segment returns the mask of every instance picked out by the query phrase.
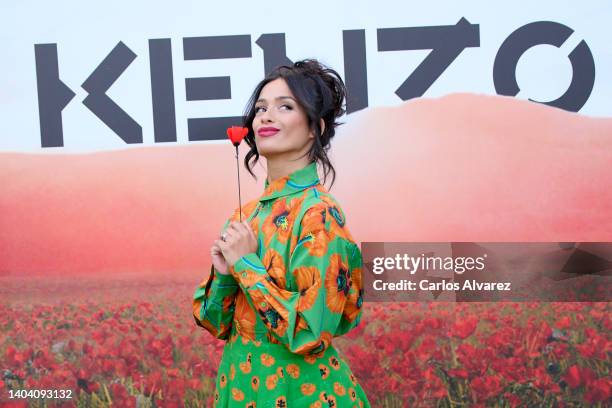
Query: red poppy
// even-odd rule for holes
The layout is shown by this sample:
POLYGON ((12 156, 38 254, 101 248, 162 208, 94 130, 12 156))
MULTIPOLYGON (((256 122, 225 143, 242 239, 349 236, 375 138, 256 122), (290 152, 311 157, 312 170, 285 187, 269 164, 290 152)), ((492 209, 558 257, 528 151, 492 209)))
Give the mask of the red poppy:
POLYGON ((587 386, 587 391, 584 396, 586 401, 592 404, 596 402, 603 402, 607 401, 610 397, 611 393, 611 387, 609 381, 604 378, 600 378, 587 386))
POLYGON ((451 335, 457 337, 461 339, 465 339, 470 336, 474 332, 476 328, 479 320, 475 317, 470 317, 466 319, 456 322, 451 329, 451 335))
POLYGON ((233 126, 229 128, 227 128, 227 134, 229 138, 232 142, 234 146, 238 146, 241 142, 244 137, 248 134, 248 128, 244 127, 237 126, 233 126))

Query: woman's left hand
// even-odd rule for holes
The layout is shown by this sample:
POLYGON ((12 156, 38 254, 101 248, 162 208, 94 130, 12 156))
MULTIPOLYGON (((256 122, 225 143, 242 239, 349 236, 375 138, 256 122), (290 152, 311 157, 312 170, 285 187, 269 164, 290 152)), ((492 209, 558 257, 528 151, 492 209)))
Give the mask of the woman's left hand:
POLYGON ((223 254, 228 265, 232 266, 243 256, 249 253, 257 251, 258 243, 257 238, 248 222, 246 220, 241 222, 236 221, 232 221, 226 229, 224 233, 225 237, 225 241, 221 240, 216 241, 223 254))

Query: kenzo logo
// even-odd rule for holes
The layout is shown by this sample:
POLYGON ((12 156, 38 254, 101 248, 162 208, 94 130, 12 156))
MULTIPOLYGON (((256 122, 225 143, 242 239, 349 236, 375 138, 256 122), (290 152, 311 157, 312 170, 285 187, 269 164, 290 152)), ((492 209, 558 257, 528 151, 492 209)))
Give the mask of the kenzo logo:
MULTIPOLYGON (((411 72, 395 92, 403 101, 422 96, 465 49, 480 46, 479 26, 462 18, 454 25, 418 27, 377 28, 377 51, 431 50, 418 67, 411 72)), ((142 127, 112 99, 107 95, 107 91, 138 56, 125 44, 120 41, 80 85, 88 93, 82 103, 126 143, 131 144, 143 143, 142 127)), ((41 147, 63 147, 62 111, 75 96, 74 91, 60 79, 57 44, 35 44, 35 54, 41 141, 41 147)), ((516 80, 516 67, 522 55, 533 46, 544 44, 561 47, 574 31, 570 28, 557 22, 541 21, 524 25, 509 35, 499 48, 494 61, 492 73, 495 90, 500 95, 516 96, 520 90, 516 80)), ((155 142, 177 142, 171 39, 148 40, 153 121, 155 142)), ((342 31, 344 59, 344 78, 350 96, 347 101, 347 114, 368 107, 368 86, 365 33, 364 29, 342 31)), ((581 41, 568 55, 573 71, 571 83, 565 93, 553 101, 539 102, 574 112, 579 111, 589 98, 594 85, 595 67, 592 53, 585 41, 581 41)), ((230 35, 226 36, 183 37, 183 57, 185 61, 234 58, 252 58, 251 35, 230 35)), ((185 78, 186 101, 231 99, 230 76, 185 78)), ((188 140, 193 141, 224 138, 226 128, 242 120, 241 116, 223 116, 219 117, 188 118, 188 140)), ((291 63, 286 54, 284 33, 262 34, 254 43, 264 51, 264 73, 270 72, 276 65, 291 63)))

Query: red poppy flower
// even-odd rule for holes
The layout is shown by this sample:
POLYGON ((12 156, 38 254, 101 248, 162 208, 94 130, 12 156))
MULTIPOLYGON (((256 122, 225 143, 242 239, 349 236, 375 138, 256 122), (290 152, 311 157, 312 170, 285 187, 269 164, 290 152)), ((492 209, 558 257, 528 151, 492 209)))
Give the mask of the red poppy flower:
POLYGON ((459 338, 464 339, 470 336, 476 329, 479 320, 475 317, 470 317, 466 319, 456 322, 451 329, 451 335, 459 338))
POLYGON ((241 142, 244 137, 248 134, 248 128, 245 127, 233 126, 229 128, 227 128, 227 134, 229 138, 232 142, 234 146, 238 146, 241 142))

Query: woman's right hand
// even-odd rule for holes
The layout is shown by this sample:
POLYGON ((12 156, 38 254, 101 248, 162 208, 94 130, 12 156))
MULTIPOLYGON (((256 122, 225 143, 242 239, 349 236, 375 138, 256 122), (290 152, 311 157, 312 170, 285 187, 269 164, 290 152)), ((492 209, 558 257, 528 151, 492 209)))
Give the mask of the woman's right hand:
POLYGON ((220 248, 218 245, 219 240, 215 240, 213 245, 211 248, 211 254, 212 262, 214 267, 220 274, 227 275, 229 274, 228 266, 226 261, 220 248))

